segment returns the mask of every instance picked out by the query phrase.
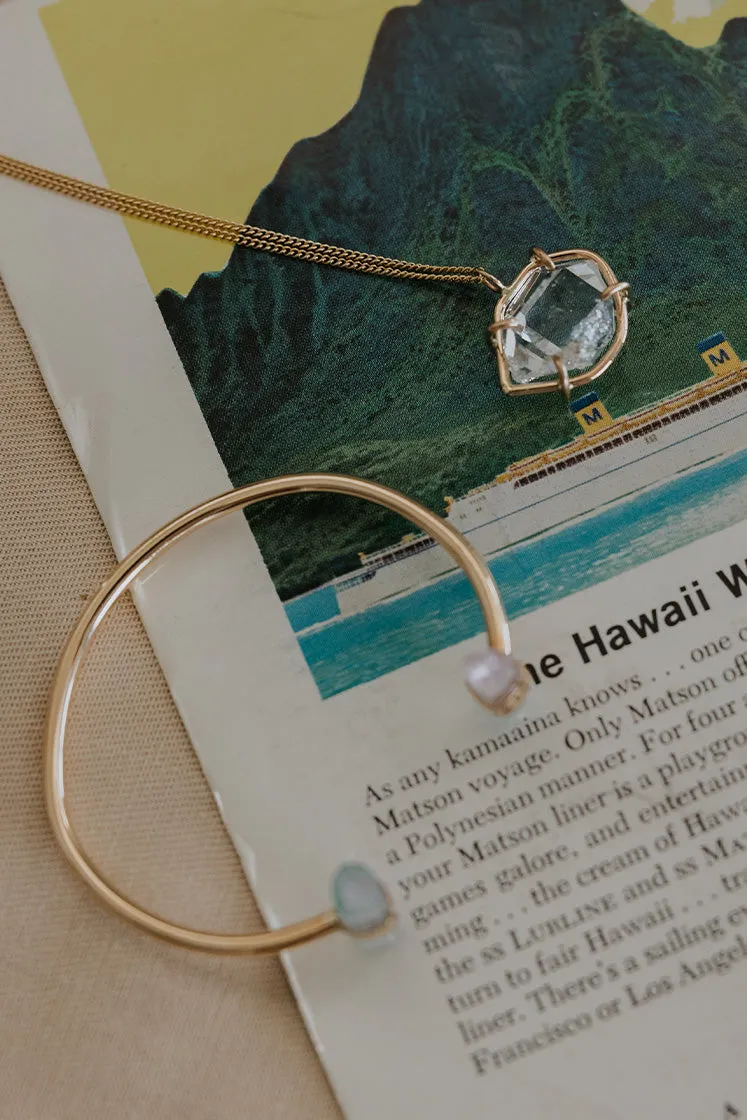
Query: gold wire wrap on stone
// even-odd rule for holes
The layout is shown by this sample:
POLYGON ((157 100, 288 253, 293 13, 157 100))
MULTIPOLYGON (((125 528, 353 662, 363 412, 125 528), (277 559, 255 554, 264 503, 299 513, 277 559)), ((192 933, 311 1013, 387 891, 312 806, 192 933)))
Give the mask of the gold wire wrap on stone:
POLYGON ((495 307, 493 323, 488 329, 496 353, 501 389, 508 395, 527 395, 559 390, 568 398, 571 390, 585 385, 599 377, 612 365, 626 341, 628 330, 628 291, 630 286, 627 282, 619 281, 608 263, 599 255, 589 250, 571 249, 549 254, 535 247, 530 261, 511 284, 505 285, 495 307), (566 369, 555 366, 559 369, 558 378, 522 383, 513 382, 504 348, 505 330, 510 328, 512 320, 508 310, 516 294, 530 277, 542 269, 553 271, 557 265, 576 260, 588 260, 597 265, 606 286, 599 294, 599 300, 612 299, 614 308, 615 332, 609 347, 597 362, 588 370, 570 375, 566 369))
MULTIPOLYGON (((192 949, 222 954, 274 954, 300 946, 344 928, 334 909, 282 928, 249 934, 231 934, 197 930, 176 924, 144 908, 121 892, 96 866, 76 834, 67 811, 64 777, 64 746, 70 702, 82 662, 109 610, 151 563, 200 526, 261 501, 296 493, 328 492, 356 497, 384 506, 415 524, 444 548, 464 571, 476 592, 485 620, 489 646, 507 656, 511 651, 509 628, 497 587, 484 559, 454 527, 419 503, 384 485, 345 475, 310 473, 280 477, 253 483, 201 503, 156 531, 125 557, 87 605, 70 636, 60 658, 52 688, 44 736, 44 781, 47 810, 55 836, 67 860, 104 904, 136 926, 171 943, 192 949)), ((388 928, 389 921, 369 934, 378 937, 388 928)))

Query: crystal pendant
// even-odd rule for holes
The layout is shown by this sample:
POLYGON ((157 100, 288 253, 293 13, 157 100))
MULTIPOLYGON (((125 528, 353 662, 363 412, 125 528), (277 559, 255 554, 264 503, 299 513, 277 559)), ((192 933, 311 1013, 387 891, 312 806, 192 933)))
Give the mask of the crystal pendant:
POLYGON ((506 392, 533 392, 556 388, 568 389, 591 380, 609 364, 624 341, 627 330, 626 285, 619 284, 607 264, 594 254, 578 249, 550 256, 539 251, 513 284, 507 288, 498 303, 492 332, 497 351, 502 385, 506 392))

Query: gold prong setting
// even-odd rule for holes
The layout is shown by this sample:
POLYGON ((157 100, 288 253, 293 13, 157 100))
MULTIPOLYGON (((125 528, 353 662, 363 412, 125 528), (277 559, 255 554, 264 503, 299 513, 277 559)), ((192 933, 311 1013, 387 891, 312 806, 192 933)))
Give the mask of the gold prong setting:
POLYGON ((498 333, 507 330, 520 330, 524 325, 522 321, 515 317, 511 317, 492 323, 488 328, 488 332, 494 340, 498 333))
POLYGON ((496 353, 501 388, 507 395, 527 395, 559 390, 568 400, 573 390, 589 383, 599 377, 610 368, 626 341, 628 329, 628 283, 618 279, 605 259, 590 250, 572 249, 551 253, 537 247, 532 250, 530 261, 511 284, 506 286, 496 304, 493 321, 487 330, 496 353), (572 296, 579 294, 583 305, 580 313, 588 316, 585 325, 597 318, 596 327, 603 333, 586 345, 586 351, 579 345, 575 352, 566 350, 563 337, 558 341, 550 336, 544 350, 532 350, 538 357, 527 358, 532 363, 544 362, 555 369, 556 377, 548 367, 548 375, 527 376, 526 381, 513 377, 511 365, 517 343, 528 346, 531 335, 521 335, 526 329, 525 306, 531 306, 531 295, 550 273, 558 274, 559 280, 550 282, 556 285, 566 280, 572 296), (602 304, 612 303, 610 324, 604 325, 600 319, 602 304), (600 355, 597 346, 606 342, 610 334, 609 342, 600 355), (578 356, 589 358, 585 368, 578 356))
POLYGON ((600 293, 600 300, 604 301, 608 300, 618 293, 621 294, 629 292, 630 288, 630 283, 623 281, 619 281, 609 285, 600 293))
POLYGON ((570 401, 571 391, 571 383, 569 373, 561 355, 554 355, 553 362, 558 372, 558 380, 560 388, 567 401, 570 401))
POLYGON ((552 256, 539 247, 534 247, 531 254, 534 261, 545 269, 551 272, 555 270, 556 266, 552 256))

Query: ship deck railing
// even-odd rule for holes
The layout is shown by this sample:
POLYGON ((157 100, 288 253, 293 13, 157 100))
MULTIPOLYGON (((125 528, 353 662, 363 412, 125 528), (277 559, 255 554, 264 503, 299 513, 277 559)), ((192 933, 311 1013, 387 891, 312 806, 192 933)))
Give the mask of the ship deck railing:
POLYGON ((677 420, 747 390, 747 364, 738 370, 711 378, 679 392, 653 406, 645 406, 613 422, 594 436, 584 434, 561 447, 542 452, 513 464, 491 481, 467 492, 466 497, 473 497, 490 490, 498 483, 513 482, 515 486, 525 485, 625 443, 652 433, 677 420))

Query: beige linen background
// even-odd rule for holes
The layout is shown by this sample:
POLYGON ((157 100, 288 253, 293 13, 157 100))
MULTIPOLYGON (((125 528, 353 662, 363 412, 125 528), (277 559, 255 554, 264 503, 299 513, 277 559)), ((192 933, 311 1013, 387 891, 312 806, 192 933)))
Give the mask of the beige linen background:
MULTIPOLYGON (((40 775, 41 734, 47 693, 57 654, 85 598, 114 564, 111 546, 4 288, 0 285, 0 954, 2 961, 0 1005, 0 1117, 4 1120, 171 1120, 275 1120, 279 1117, 324 1120, 340 1116, 277 961, 219 960, 187 953, 151 940, 101 909, 59 856, 44 816, 40 775)), ((142 899, 174 917, 229 930, 260 924, 246 883, 137 616, 129 605, 116 617, 87 670, 72 722, 71 796, 84 833, 101 864, 142 899)))

